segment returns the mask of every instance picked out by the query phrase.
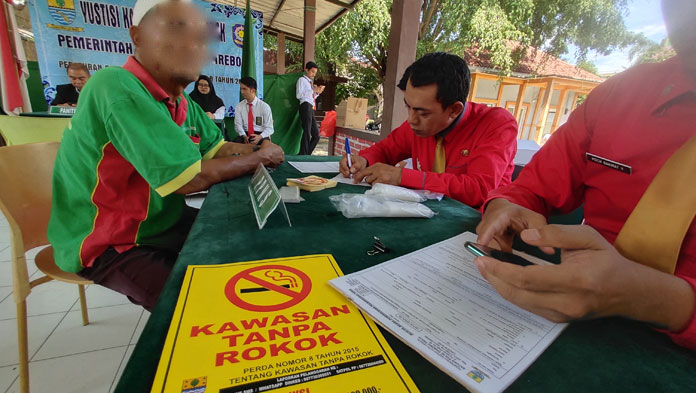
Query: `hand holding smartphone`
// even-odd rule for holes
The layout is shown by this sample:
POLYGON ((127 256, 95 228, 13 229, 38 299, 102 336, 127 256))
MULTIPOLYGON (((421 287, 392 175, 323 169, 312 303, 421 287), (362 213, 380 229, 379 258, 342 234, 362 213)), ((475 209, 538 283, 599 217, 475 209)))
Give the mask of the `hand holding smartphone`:
POLYGON ((476 243, 470 242, 465 242, 465 247, 468 251, 477 256, 488 256, 504 262, 515 264, 520 266, 524 266, 533 265, 533 263, 522 257, 511 253, 509 253, 496 249, 476 243))

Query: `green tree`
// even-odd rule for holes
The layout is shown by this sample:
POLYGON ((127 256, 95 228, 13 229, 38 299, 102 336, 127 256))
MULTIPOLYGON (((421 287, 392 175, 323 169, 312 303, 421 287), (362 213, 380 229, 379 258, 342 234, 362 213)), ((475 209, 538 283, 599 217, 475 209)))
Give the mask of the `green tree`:
MULTIPOLYGON (((303 67, 302 63, 303 57, 303 44, 294 41, 286 39, 285 44, 285 53, 289 58, 289 62, 286 62, 286 71, 287 73, 302 71, 303 67)), ((265 33, 263 41, 264 50, 268 50, 277 51, 277 36, 265 33)))
MULTIPOLYGON (((418 27, 418 56, 432 51, 445 51, 461 55, 470 48, 486 52, 501 74, 509 74, 524 52, 525 45, 535 47, 555 56, 566 54, 571 44, 577 47, 576 60, 584 60, 590 50, 605 55, 615 49, 634 45, 640 38, 626 29, 623 18, 627 11, 627 0, 423 0, 420 23, 418 27), (511 45, 517 41, 524 45, 511 45)), ((351 82, 339 89, 339 97, 349 94, 366 94, 379 101, 386 70, 388 39, 391 26, 391 0, 362 0, 355 8, 317 36, 316 47, 316 59, 321 71, 335 70, 338 75, 349 77, 351 82)))
MULTIPOLYGON (((582 61, 590 50, 606 55, 617 48, 637 43, 638 37, 626 29, 623 18, 627 11, 627 0, 423 0, 419 32, 418 54, 436 51, 445 51, 462 55, 467 48, 472 47, 489 52, 495 65, 505 72, 509 72, 519 58, 520 53, 514 53, 516 46, 508 44, 514 40, 558 56, 567 53, 570 43, 579 48, 575 56, 582 61)), ((370 64, 383 81, 385 71, 390 23, 391 0, 364 0, 352 11, 338 20, 317 37, 317 56, 339 65, 355 58, 370 64)))
POLYGON ((600 74, 599 73, 597 66, 592 62, 587 60, 579 60, 576 65, 579 68, 583 69, 592 73, 596 75, 600 74))
POLYGON ((540 49, 554 56, 560 56, 567 53, 571 44, 579 48, 576 54, 577 60, 584 60, 590 50, 606 55, 616 48, 630 45, 636 42, 636 36, 625 28, 623 17, 627 12, 627 0, 465 0, 425 0, 422 7, 422 17, 419 33, 419 54, 440 50, 462 55, 468 46, 490 53, 494 65, 504 73, 509 73, 523 53, 524 45, 540 49), (523 46, 510 45, 511 41, 521 42, 523 46))
POLYGON ((642 35, 637 45, 633 46, 629 52, 629 59, 635 64, 658 62, 668 59, 676 55, 676 53, 669 42, 668 38, 663 39, 659 44, 650 40, 643 36, 642 35))
POLYGON ((321 71, 330 70, 349 79, 347 83, 339 85, 337 89, 337 102, 349 96, 368 98, 368 104, 381 106, 382 98, 382 86, 386 73, 386 62, 388 41, 391 24, 391 0, 364 0, 357 5, 354 10, 346 14, 317 36, 316 47, 316 58, 321 71))

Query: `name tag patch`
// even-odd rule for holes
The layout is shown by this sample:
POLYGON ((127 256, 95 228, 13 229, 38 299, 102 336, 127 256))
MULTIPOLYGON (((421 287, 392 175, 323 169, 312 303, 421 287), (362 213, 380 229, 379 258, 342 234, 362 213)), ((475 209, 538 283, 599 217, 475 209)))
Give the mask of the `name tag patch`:
POLYGON ((614 169, 627 174, 632 174, 632 167, 597 155, 586 152, 586 156, 589 161, 605 166, 609 168, 614 169))
POLYGON ((255 117, 255 125, 259 126, 262 125, 262 117, 255 117))

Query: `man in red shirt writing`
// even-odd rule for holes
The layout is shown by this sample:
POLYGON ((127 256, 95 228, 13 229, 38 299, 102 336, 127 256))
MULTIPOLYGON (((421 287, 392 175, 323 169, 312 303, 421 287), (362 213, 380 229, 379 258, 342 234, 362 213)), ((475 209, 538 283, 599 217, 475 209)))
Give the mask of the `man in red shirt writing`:
POLYGON ((356 183, 364 180, 371 184, 383 183, 439 192, 478 209, 486 199, 488 192, 500 186, 509 184, 514 167, 513 159, 516 152, 517 122, 508 111, 466 101, 470 85, 470 73, 465 61, 457 56, 445 53, 432 53, 425 55, 407 68, 398 86, 404 93, 404 99, 408 112, 408 120, 390 133, 388 137, 356 155, 351 155, 352 164, 349 169, 345 154, 340 163, 340 171, 346 178, 352 174, 356 183), (414 169, 406 169, 394 165, 409 157, 413 158, 414 169))
POLYGON ((663 0, 662 6, 670 41, 678 55, 664 62, 635 66, 598 86, 534 157, 515 182, 492 192, 484 206, 485 212, 478 230, 480 244, 496 243, 503 248, 510 248, 513 235, 520 234, 523 241, 550 253, 555 247, 562 250, 561 265, 520 267, 481 256, 476 261, 479 270, 503 297, 523 308, 557 322, 612 316, 619 316, 645 322, 666 332, 678 344, 696 350, 696 326, 694 292, 696 285, 696 225, 692 223, 696 207, 696 188, 693 182, 693 172, 696 168, 696 23, 696 3, 692 0, 663 0), (547 226, 546 217, 553 212, 569 212, 584 204, 585 226, 547 226))

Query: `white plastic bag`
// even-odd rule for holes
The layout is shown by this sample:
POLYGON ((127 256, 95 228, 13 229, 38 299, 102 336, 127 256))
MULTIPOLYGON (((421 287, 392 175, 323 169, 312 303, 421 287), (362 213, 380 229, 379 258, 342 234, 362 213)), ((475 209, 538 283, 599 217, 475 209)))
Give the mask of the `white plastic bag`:
POLYGON ((364 195, 378 195, 386 198, 395 199, 412 202, 422 202, 426 200, 425 196, 418 193, 414 190, 403 187, 380 183, 375 183, 371 189, 366 191, 364 195))
POLYGON ((328 197, 333 204, 346 218, 378 217, 401 217, 424 218, 430 218, 436 214, 425 205, 419 203, 402 201, 391 199, 378 195, 353 194, 345 193, 338 195, 328 197))
POLYGON ((372 188, 364 193, 368 195, 378 195, 393 199, 415 202, 423 202, 427 200, 437 199, 439 202, 444 196, 444 194, 432 192, 427 190, 416 190, 403 187, 379 183, 375 183, 372 188))

